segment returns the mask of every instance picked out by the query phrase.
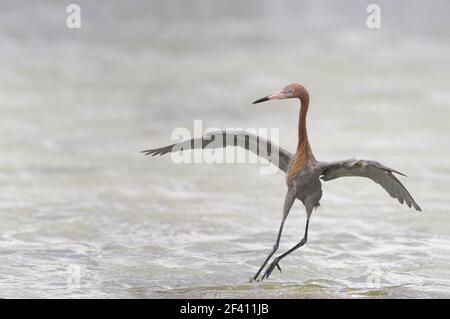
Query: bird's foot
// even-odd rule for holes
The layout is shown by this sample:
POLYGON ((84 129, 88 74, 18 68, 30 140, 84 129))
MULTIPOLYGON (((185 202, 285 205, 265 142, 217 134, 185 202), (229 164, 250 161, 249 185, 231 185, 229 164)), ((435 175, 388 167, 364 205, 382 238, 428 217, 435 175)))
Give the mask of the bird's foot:
POLYGON ((258 282, 262 279, 258 278, 260 276, 258 275, 259 276, 254 275, 256 276, 251 277, 249 281, 250 282, 258 282))
POLYGON ((266 270, 263 276, 262 276, 261 280, 268 279, 275 268, 276 267, 277 267, 281 274, 281 268, 278 263, 279 263, 279 259, 277 258, 275 258, 266 270))

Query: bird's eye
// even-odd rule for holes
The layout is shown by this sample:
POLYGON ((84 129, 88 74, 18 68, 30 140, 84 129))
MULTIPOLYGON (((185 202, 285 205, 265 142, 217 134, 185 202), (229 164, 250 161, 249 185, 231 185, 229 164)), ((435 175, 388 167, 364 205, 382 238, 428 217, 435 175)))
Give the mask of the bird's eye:
POLYGON ((287 93, 290 95, 294 92, 293 91, 292 89, 289 89, 287 93))

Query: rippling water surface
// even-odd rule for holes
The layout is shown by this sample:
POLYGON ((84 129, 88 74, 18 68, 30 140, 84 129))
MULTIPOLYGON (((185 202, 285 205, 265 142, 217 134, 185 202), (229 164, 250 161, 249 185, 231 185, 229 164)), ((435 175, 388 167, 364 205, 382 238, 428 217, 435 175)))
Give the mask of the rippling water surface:
MULTIPOLYGON (((317 2, 288 1, 284 7, 273 1, 248 1, 231 6, 228 1, 161 2, 135 1, 78 1, 82 9, 82 29, 65 29, 66 9, 54 1, 5 1, 0 14, 0 263, 0 297, 122 297, 129 298, 220 297, 359 298, 450 297, 450 188, 449 143, 450 91, 449 4, 444 1, 422 2, 382 2, 382 29, 370 30, 365 27, 365 4, 359 1, 317 2), (247 282, 273 246, 286 190, 283 174, 260 175, 260 164, 175 164, 166 158, 146 158, 138 151, 171 143, 170 134, 175 127, 193 128, 193 120, 201 119, 206 127, 280 128, 279 144, 290 150, 295 150, 298 106, 293 100, 251 106, 250 102, 291 82, 303 82, 312 94, 307 126, 314 153, 319 160, 358 158, 376 159, 409 175, 402 180, 423 208, 422 214, 401 206, 371 181, 349 178, 325 183, 321 206, 312 216, 308 244, 281 262, 282 274, 275 271, 269 281, 254 283, 247 282)), ((300 203, 293 205, 282 240, 280 253, 296 243, 303 236, 305 213, 300 203)))

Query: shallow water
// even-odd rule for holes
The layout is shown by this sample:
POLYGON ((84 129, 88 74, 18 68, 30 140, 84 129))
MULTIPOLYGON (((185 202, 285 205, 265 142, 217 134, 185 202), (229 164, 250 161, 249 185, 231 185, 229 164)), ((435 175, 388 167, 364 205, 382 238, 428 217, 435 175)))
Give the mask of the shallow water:
MULTIPOLYGON (((196 1, 190 6, 181 2, 78 1, 82 9, 82 29, 65 29, 65 7, 41 1, 6 1, 0 13, 0 150, 0 297, 190 298, 195 297, 278 298, 393 298, 450 297, 450 197, 450 148, 448 119, 450 115, 450 61, 448 3, 436 1, 431 4, 409 2, 407 11, 401 3, 381 2, 383 23, 380 31, 365 28, 365 5, 357 1, 329 3, 288 1, 284 7, 273 1, 249 1, 232 8, 227 1, 196 1), (204 127, 280 128, 280 144, 291 151, 295 148, 298 106, 292 100, 252 106, 250 102, 296 80, 308 86, 312 100, 307 124, 314 153, 319 160, 358 158, 376 159, 409 175, 402 180, 424 210, 420 214, 392 200, 379 186, 367 180, 343 179, 324 184, 321 206, 312 216, 308 244, 281 262, 282 274, 275 270, 269 281, 254 283, 247 282, 273 246, 286 190, 283 174, 261 175, 259 164, 175 164, 166 158, 145 158, 139 150, 168 144, 174 127, 193 129, 193 120, 202 119, 204 127)), ((279 252, 289 248, 303 236, 305 213, 300 203, 295 203, 287 222, 279 252)))

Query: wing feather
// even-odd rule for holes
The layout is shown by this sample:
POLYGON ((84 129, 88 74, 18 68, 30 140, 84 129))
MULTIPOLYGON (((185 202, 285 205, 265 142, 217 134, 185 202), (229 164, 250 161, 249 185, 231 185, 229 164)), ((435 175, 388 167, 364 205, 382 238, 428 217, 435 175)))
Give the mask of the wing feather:
POLYGON ((251 133, 243 130, 230 131, 226 131, 217 131, 206 134, 203 137, 190 139, 184 141, 159 148, 146 150, 141 152, 147 155, 163 155, 172 152, 181 151, 191 149, 205 149, 224 148, 228 146, 241 147, 265 159, 278 167, 286 173, 290 162, 292 158, 292 154, 269 140, 251 133))
POLYGON ((390 196, 397 199, 401 204, 405 203, 409 208, 413 207, 420 212, 422 210, 405 187, 397 178, 393 173, 405 176, 405 175, 378 162, 367 160, 353 160, 347 160, 329 163, 324 163, 321 175, 321 179, 327 181, 346 176, 356 176, 369 178, 384 188, 390 196))

